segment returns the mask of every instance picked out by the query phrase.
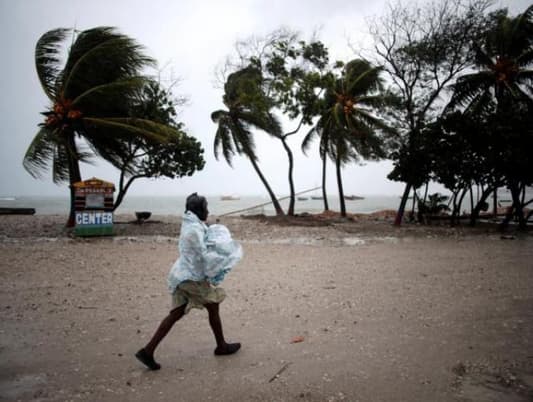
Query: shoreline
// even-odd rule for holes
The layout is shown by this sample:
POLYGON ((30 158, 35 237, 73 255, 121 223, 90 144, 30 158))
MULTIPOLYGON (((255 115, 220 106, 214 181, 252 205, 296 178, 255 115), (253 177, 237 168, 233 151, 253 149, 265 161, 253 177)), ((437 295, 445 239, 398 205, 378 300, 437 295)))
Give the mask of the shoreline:
MULTIPOLYGON (((502 235, 495 224, 481 224, 473 228, 466 225, 452 227, 446 223, 427 225, 405 222, 399 227, 393 226, 395 211, 385 210, 370 214, 349 214, 347 218, 341 219, 338 213, 332 212, 317 214, 302 214, 292 217, 281 217, 260 215, 230 216, 219 217, 210 215, 207 223, 220 223, 228 226, 234 238, 240 241, 258 242, 262 240, 269 242, 278 239, 331 239, 335 243, 343 243, 343 238, 347 244, 357 244, 356 238, 368 239, 372 238, 441 237, 496 236, 502 235)), ((0 242, 16 239, 48 239, 75 238, 72 228, 65 228, 67 215, 50 214, 46 215, 0 215, 0 242)), ((151 237, 165 237, 177 239, 180 229, 181 215, 152 215, 151 218, 139 224, 133 214, 116 214, 114 218, 113 233, 112 237, 118 238, 151 237)), ((506 232, 513 236, 526 237, 533 235, 532 231, 519 233, 512 228, 506 232)), ((97 239, 101 237, 87 237, 82 239, 97 239)))

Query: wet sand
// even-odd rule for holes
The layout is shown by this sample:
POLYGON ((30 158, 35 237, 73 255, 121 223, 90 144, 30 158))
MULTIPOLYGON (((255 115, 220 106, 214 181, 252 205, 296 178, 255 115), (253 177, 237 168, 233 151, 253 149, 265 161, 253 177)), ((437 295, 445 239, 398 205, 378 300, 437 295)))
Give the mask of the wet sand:
POLYGON ((408 226, 393 229, 388 217, 325 221, 225 218, 224 222, 243 245, 245 257, 222 284, 229 296, 220 308, 227 340, 241 342, 244 348, 234 356, 214 357, 214 343, 205 311, 193 311, 178 323, 155 354, 163 368, 157 372, 146 371, 132 355, 148 340, 168 309, 166 274, 177 256, 175 238, 179 230, 179 217, 155 217, 143 225, 130 224, 129 217, 116 217, 116 237, 93 239, 75 239, 63 228, 64 218, 55 216, 0 217, 0 322, 0 400, 167 401, 529 401, 533 396, 533 236, 527 235, 502 236, 489 229, 408 226), (296 337, 304 337, 302 342, 290 343, 296 337))

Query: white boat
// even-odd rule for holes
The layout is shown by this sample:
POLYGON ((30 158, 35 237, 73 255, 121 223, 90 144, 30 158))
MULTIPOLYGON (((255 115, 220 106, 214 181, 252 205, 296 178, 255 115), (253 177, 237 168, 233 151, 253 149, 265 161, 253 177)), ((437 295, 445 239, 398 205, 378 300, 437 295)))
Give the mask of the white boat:
POLYGON ((223 195, 219 198, 223 201, 227 201, 238 200, 241 198, 239 196, 229 195, 223 195))

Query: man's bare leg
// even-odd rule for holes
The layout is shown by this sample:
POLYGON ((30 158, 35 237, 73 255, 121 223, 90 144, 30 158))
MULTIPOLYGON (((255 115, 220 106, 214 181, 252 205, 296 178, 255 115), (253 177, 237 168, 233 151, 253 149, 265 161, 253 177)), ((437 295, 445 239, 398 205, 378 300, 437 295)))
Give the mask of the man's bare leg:
POLYGON ((217 355, 227 355, 235 353, 240 349, 241 345, 240 343, 227 343, 224 338, 223 332, 222 325, 219 313, 219 303, 211 303, 205 305, 209 315, 209 322, 214 335, 216 340, 217 346, 214 352, 216 356, 217 355))

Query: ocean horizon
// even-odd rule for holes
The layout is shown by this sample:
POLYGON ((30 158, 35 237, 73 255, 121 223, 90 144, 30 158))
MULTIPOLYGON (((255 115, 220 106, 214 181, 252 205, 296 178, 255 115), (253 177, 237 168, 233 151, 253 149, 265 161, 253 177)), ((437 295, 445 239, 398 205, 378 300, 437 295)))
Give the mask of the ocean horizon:
MULTIPOLYGON (((185 203, 186 195, 159 195, 155 196, 137 195, 127 195, 114 214, 133 214, 137 211, 148 211, 155 215, 182 215, 185 203)), ((206 195, 209 205, 210 214, 217 216, 231 213, 248 215, 255 214, 275 215, 275 211, 268 196, 247 195, 235 197, 237 199, 223 200, 223 195, 206 195)), ((60 196, 22 196, 0 195, 0 207, 7 208, 34 208, 37 215, 67 214, 69 210, 69 196, 65 194, 60 196)), ((383 210, 396 210, 400 202, 400 195, 362 195, 363 199, 351 200, 346 199, 346 209, 348 213, 371 213, 383 210)), ((296 199, 295 213, 321 213, 324 209, 323 200, 311 198, 322 195, 319 191, 299 196, 306 200, 296 199)), ((339 196, 333 194, 328 197, 329 209, 333 211, 340 211, 339 196)), ((505 206, 510 205, 510 194, 501 188, 498 192, 498 201, 505 206)), ((279 202, 286 211, 288 207, 289 201, 288 196, 282 196, 279 202)), ((462 206, 462 210, 469 210, 471 204, 467 194, 462 206)), ((410 198, 405 209, 410 210, 412 203, 410 198)), ((528 199, 533 197, 533 193, 527 192, 528 199)), ((492 207, 492 197, 489 197, 488 202, 492 207)))
MULTIPOLYGON (((155 215, 181 215, 184 208, 186 196, 148 196, 132 195, 126 197, 114 214, 133 214, 137 211, 149 211, 155 215)), ((208 201, 210 214, 218 216, 235 212, 235 214, 257 214, 274 215, 275 211, 268 196, 242 196, 229 200, 223 200, 221 195, 206 196, 208 201)), ((9 208, 34 208, 37 215, 68 214, 70 198, 66 196, 0 196, 0 207, 9 208)), ((346 208, 348 213, 369 213, 386 209, 396 209, 400 201, 399 196, 373 195, 357 200, 346 200, 346 208)), ((324 200, 313 199, 308 195, 306 200, 296 200, 295 213, 318 213, 324 210, 324 200)), ((330 210, 340 210, 339 197, 331 194, 328 198, 330 210)), ((290 199, 281 199, 280 203, 286 211, 290 199)))

